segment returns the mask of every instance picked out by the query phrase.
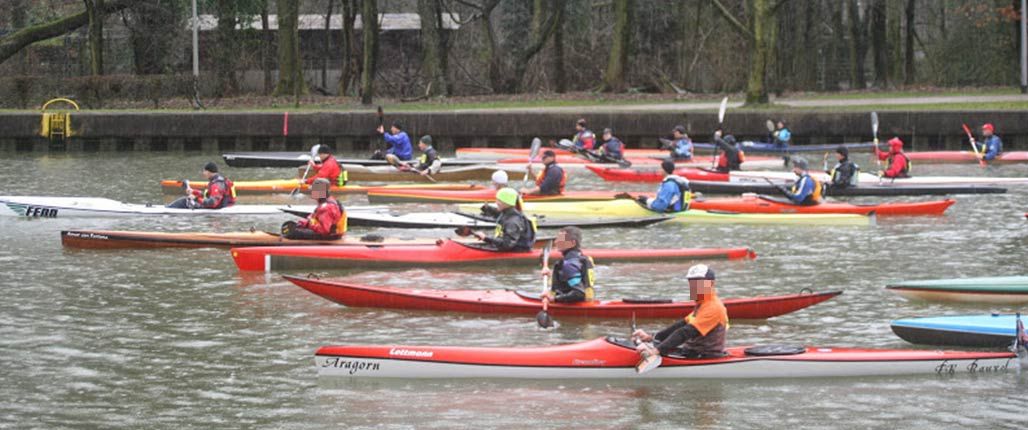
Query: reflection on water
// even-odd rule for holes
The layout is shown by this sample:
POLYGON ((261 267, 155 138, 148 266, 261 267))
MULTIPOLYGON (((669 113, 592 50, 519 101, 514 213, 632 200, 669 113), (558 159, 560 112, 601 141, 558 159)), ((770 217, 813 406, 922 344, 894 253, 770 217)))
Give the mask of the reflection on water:
MULTIPOLYGON (((1023 422, 1025 375, 761 381, 326 381, 316 379, 311 357, 317 346, 335 343, 388 343, 499 346, 567 343, 630 331, 628 321, 565 319, 558 330, 540 331, 531 316, 495 316, 347 308, 309 294, 274 275, 239 275, 226 250, 64 250, 58 241, 61 229, 116 229, 182 231, 276 230, 284 218, 0 220, 6 246, 0 248, 5 295, 0 311, 0 418, 21 427, 246 427, 304 428, 329 425, 350 428, 545 428, 940 427, 1009 427, 1023 422)), ((880 219, 875 228, 699 226, 665 224, 637 230, 589 230, 584 241, 591 247, 751 246, 760 255, 756 261, 715 261, 722 297, 786 294, 803 289, 846 291, 841 297, 797 313, 770 320, 732 324, 731 344, 783 343, 918 349, 891 334, 887 322, 900 317, 1018 310, 1004 306, 909 303, 881 289, 886 282, 903 279, 1025 274, 1028 233, 1026 189, 1013 189, 1007 195, 961 196, 946 217, 880 219)), ((17 157, 0 160, 0 194, 97 196, 138 203, 163 201, 158 180, 192 177, 211 155, 104 154, 95 156, 17 157)), ((539 288, 536 267, 477 268, 467 270, 410 268, 375 272, 333 271, 323 274, 365 284, 444 289, 539 288)), ((683 276, 689 264, 610 264, 598 268, 599 297, 648 296, 687 297, 683 276)), ((923 174, 1028 176, 1028 165, 981 169, 975 166, 917 166, 923 174)), ((288 169, 225 169, 231 179, 271 179, 290 173, 288 169)), ((451 231, 383 230, 383 236, 446 237, 451 231)), ((570 189, 598 189, 607 185, 581 172, 571 179, 570 189)), ((242 197, 246 203, 283 203, 290 197, 242 197)), ((446 206, 402 205, 401 210, 439 210, 446 206)), ((658 328, 666 321, 640 321, 641 327, 658 328)), ((626 185, 630 191, 651 190, 652 185, 626 185)))

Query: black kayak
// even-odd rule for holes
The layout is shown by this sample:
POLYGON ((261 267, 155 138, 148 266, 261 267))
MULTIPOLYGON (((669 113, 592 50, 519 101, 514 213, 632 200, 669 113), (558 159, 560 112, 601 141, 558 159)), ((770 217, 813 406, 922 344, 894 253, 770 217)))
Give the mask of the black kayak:
MULTIPOLYGON (((740 143, 739 148, 748 154, 767 154, 771 155, 789 153, 830 152, 834 152, 839 146, 843 146, 847 148, 852 152, 871 152, 874 145, 872 142, 852 143, 828 144, 792 145, 783 147, 770 143, 762 142, 744 141, 740 143)), ((700 150, 712 150, 717 146, 710 143, 695 143, 694 148, 700 150)))
MULTIPOLYGON (((239 153, 226 153, 221 156, 229 167, 246 168, 271 167, 298 167, 306 165, 311 156, 306 152, 243 152, 239 153)), ((367 166, 384 166, 389 164, 384 160, 377 160, 357 158, 336 158, 340 164, 347 164, 367 166)), ((482 165, 482 160, 446 159, 443 164, 449 166, 482 165)))
MULTIPOLYGON (((854 187, 838 189, 830 188, 824 195, 839 197, 844 196, 906 196, 929 195, 972 194, 997 194, 1006 193, 1007 189, 1002 187, 975 185, 862 185, 854 187)), ((780 193, 779 189, 770 184, 702 181, 689 181, 690 189, 695 192, 700 192, 708 194, 741 194, 746 193, 769 194, 774 195, 780 193)))

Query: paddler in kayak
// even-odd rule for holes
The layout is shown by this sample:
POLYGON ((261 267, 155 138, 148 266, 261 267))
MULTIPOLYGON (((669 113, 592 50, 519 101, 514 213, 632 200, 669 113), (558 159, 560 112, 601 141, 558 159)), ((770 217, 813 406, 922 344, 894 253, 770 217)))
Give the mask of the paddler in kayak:
POLYGON ((692 194, 690 190, 688 180, 675 174, 675 163, 670 160, 662 160, 661 167, 666 174, 657 192, 656 198, 648 198, 644 196, 639 196, 635 198, 640 204, 653 211, 670 213, 684 211, 688 209, 692 194))
POLYGON ((623 156, 624 144, 618 138, 613 135, 613 130, 610 128, 605 128, 602 137, 604 143, 598 148, 596 152, 603 157, 610 160, 622 160, 623 156))
POLYGON ((888 178, 910 178, 911 163, 903 151, 903 141, 897 137, 894 137, 888 141, 889 151, 885 152, 880 151, 876 144, 874 147, 875 154, 879 160, 885 161, 888 166, 886 170, 879 172, 879 177, 888 178))
POLYGON ((508 186, 509 177, 506 171, 498 170, 494 171, 491 177, 491 184, 493 189, 497 191, 504 188, 508 186))
POLYGON ((723 173, 741 170, 741 165, 744 161, 744 153, 737 146, 736 138, 732 134, 722 136, 724 131, 720 130, 715 131, 713 140, 719 149, 715 171, 723 173))
POLYGON ((422 176, 426 176, 438 173, 442 166, 442 161, 438 156, 437 152, 432 145, 432 139, 430 135, 426 135, 419 138, 418 146, 422 154, 418 159, 416 164, 411 167, 422 176))
POLYGON ((201 191, 188 187, 188 180, 183 183, 186 195, 170 203, 165 207, 172 208, 194 209, 196 208, 219 209, 235 205, 236 195, 233 183, 218 172, 218 165, 213 162, 207 162, 202 171, 203 176, 209 181, 205 190, 201 191))
POLYGON ((308 160, 308 166, 315 174, 305 180, 300 179, 305 184, 309 185, 313 184, 316 179, 323 178, 328 180, 330 184, 334 184, 340 187, 344 186, 348 180, 348 175, 346 171, 342 169, 337 160, 332 154, 332 149, 327 145, 320 145, 317 150, 318 164, 313 160, 308 160))
POLYGON ((670 156, 672 160, 681 161, 688 161, 692 159, 693 155, 693 146, 692 142, 686 133, 686 128, 682 125, 676 125, 672 131, 672 140, 660 139, 662 146, 670 151, 670 156))
POLYGON ((827 152, 825 155, 825 172, 830 178, 829 189, 842 189, 857 186, 859 174, 859 166, 857 165, 848 158, 849 152, 847 146, 841 145, 836 149, 837 164, 830 170, 827 169, 827 152))
POLYGON ((643 358, 637 368, 641 372, 652 369, 655 362, 659 363, 659 357, 671 353, 689 358, 713 358, 725 356, 724 346, 729 322, 726 308, 716 294, 714 270, 701 263, 690 268, 687 277, 690 293, 690 299, 697 302, 693 312, 653 336, 641 329, 635 331, 631 337, 639 343, 637 350, 643 358))
POLYGON ((810 206, 816 205, 821 203, 822 195, 822 188, 820 182, 813 178, 809 173, 808 164, 805 158, 801 157, 792 158, 793 172, 797 175, 797 179, 791 189, 780 188, 787 199, 795 205, 810 206))
POLYGON ((594 264, 592 258, 583 254, 580 248, 581 244, 582 232, 578 227, 569 226, 559 230, 554 241, 554 245, 562 254, 562 258, 555 263, 552 269, 548 268, 541 270, 543 277, 550 276, 550 290, 542 295, 540 299, 561 303, 575 303, 594 300, 594 264))
POLYGON ((403 162, 412 160, 413 156, 413 152, 411 142, 409 137, 405 131, 403 131, 402 124, 396 121, 391 124, 390 130, 387 133, 381 125, 377 128, 377 132, 382 135, 389 146, 386 152, 385 159, 391 164, 395 166, 403 162))
MULTIPOLYGON (((544 169, 535 176, 535 186, 523 188, 519 191, 524 195, 562 195, 567 181, 567 173, 556 162, 556 153, 551 150, 546 150, 543 154, 542 161, 544 165, 544 169)), ((532 165, 528 166, 528 175, 532 176, 532 165)))
POLYGON ((1002 153, 1002 142, 1000 138, 994 134, 994 127, 992 123, 987 123, 982 126, 983 141, 982 142, 982 160, 987 161, 991 161, 993 160, 1002 153))
POLYGON ((776 148, 782 151, 787 151, 791 141, 791 132, 785 125, 784 120, 779 120, 776 124, 775 130, 772 133, 772 142, 776 148))
POLYGON ((536 224, 523 214, 520 209, 520 196, 517 191, 512 188, 503 188, 496 192, 496 205, 499 211, 496 221, 496 229, 493 237, 488 237, 479 232, 473 231, 470 233, 496 250, 504 252, 530 252, 535 241, 536 224))
POLYGON ((305 240, 332 240, 340 238, 346 233, 347 223, 345 210, 339 202, 330 196, 331 183, 326 178, 316 178, 311 187, 311 197, 318 202, 316 209, 305 219, 298 222, 290 221, 283 224, 281 228, 282 236, 288 239, 305 240))
POLYGON ((595 143, 595 136, 587 127, 587 123, 586 119, 582 118, 577 120, 575 125, 576 133, 572 140, 572 142, 577 148, 589 150, 593 150, 595 143))

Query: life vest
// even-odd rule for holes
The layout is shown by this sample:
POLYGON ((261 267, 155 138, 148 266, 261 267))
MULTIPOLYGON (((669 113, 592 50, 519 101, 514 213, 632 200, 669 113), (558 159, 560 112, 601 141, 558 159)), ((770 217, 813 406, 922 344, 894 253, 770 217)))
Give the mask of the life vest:
MULTIPOLYGON (((526 216, 519 209, 513 211, 515 215, 514 216, 519 218, 528 228, 527 233, 530 234, 523 235, 515 245, 517 247, 525 249, 531 249, 535 242, 535 237, 537 230, 537 221, 535 217, 530 218, 526 216)), ((505 213, 501 212, 496 221, 496 225, 494 229, 494 238, 501 238, 504 232, 503 227, 504 223, 502 222, 505 213)))
POLYGON ((813 189, 811 193, 807 198, 810 202, 819 203, 822 201, 823 191, 823 183, 819 181, 811 175, 806 174, 794 183, 791 189, 791 193, 795 194, 799 191, 798 187, 803 177, 808 178, 813 184, 813 189))
POLYGON ((342 235, 346 233, 348 227, 347 220, 347 215, 344 207, 338 200, 332 199, 339 208, 340 212, 340 218, 332 228, 332 234, 337 235, 342 235))
POLYGON ((898 177, 909 177, 910 172, 912 169, 912 163, 909 158, 904 152, 899 152, 892 156, 888 157, 886 163, 891 167, 893 163, 893 158, 897 155, 902 156, 904 161, 905 161, 904 166, 900 173, 898 177))
POLYGON ((680 212, 688 210, 692 198, 692 194, 689 187, 687 180, 676 175, 668 175, 661 183, 674 182, 679 191, 679 198, 678 200, 681 204, 681 209, 677 210, 674 209, 676 202, 672 202, 668 206, 666 212, 680 212))
MULTIPOLYGON (((848 181, 848 186, 856 186, 858 185, 860 169, 859 165, 850 161, 847 158, 846 162, 853 166, 853 171, 848 181)), ((828 171, 830 177, 833 184, 838 183, 837 178, 837 174, 839 173, 839 169, 843 164, 838 162, 829 173, 828 171)))
MULTIPOLYGON (((537 187, 541 187, 546 177, 546 174, 551 168, 556 167, 556 163, 552 163, 546 166, 544 170, 540 172, 536 175, 535 183, 537 187)), ((566 170, 561 169, 561 178, 558 189, 558 194, 563 194, 568 177, 566 170)), ((542 191, 540 188, 540 192, 542 191)))
POLYGON ((236 190, 233 182, 227 179, 219 174, 219 175, 213 177, 209 182, 203 193, 203 198, 205 199, 209 197, 209 193, 214 184, 221 184, 226 191, 226 194, 216 208, 224 208, 235 204, 236 200, 236 190))
MULTIPOLYGON (((579 259, 582 269, 582 281, 581 288, 585 296, 585 301, 593 301, 595 297, 594 285, 595 287, 595 265, 592 258, 579 252, 579 259)), ((563 266, 564 258, 556 262, 554 266, 554 272, 550 280, 551 291, 557 282, 561 282, 559 278, 563 266)))
POLYGON ((340 167, 340 172, 338 176, 337 177, 336 186, 339 187, 344 187, 348 181, 348 172, 340 167))

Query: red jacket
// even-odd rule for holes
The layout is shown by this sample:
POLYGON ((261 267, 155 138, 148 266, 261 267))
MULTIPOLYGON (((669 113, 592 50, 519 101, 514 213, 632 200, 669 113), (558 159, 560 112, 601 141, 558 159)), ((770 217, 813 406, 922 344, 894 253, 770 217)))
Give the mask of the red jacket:
POLYGON ((297 224, 301 227, 309 228, 317 234, 322 236, 341 235, 345 232, 335 231, 337 225, 344 215, 338 202, 333 198, 329 197, 319 204, 315 211, 306 220, 302 220, 297 224))
POLYGON ((208 185, 204 191, 193 189, 192 194, 200 201, 202 208, 221 208, 231 206, 235 203, 235 198, 230 190, 232 183, 219 174, 215 174, 209 181, 208 185))
POLYGON ((883 173, 883 177, 890 178, 898 178, 909 177, 909 160, 903 152, 891 152, 876 151, 876 154, 879 160, 885 161, 891 159, 887 168, 883 173))
POLYGON ((338 177, 341 173, 341 169, 339 164, 335 157, 330 155, 319 165, 317 164, 311 169, 315 171, 315 174, 306 180, 306 184, 312 184, 317 178, 324 178, 329 180, 332 186, 338 185, 338 177))

